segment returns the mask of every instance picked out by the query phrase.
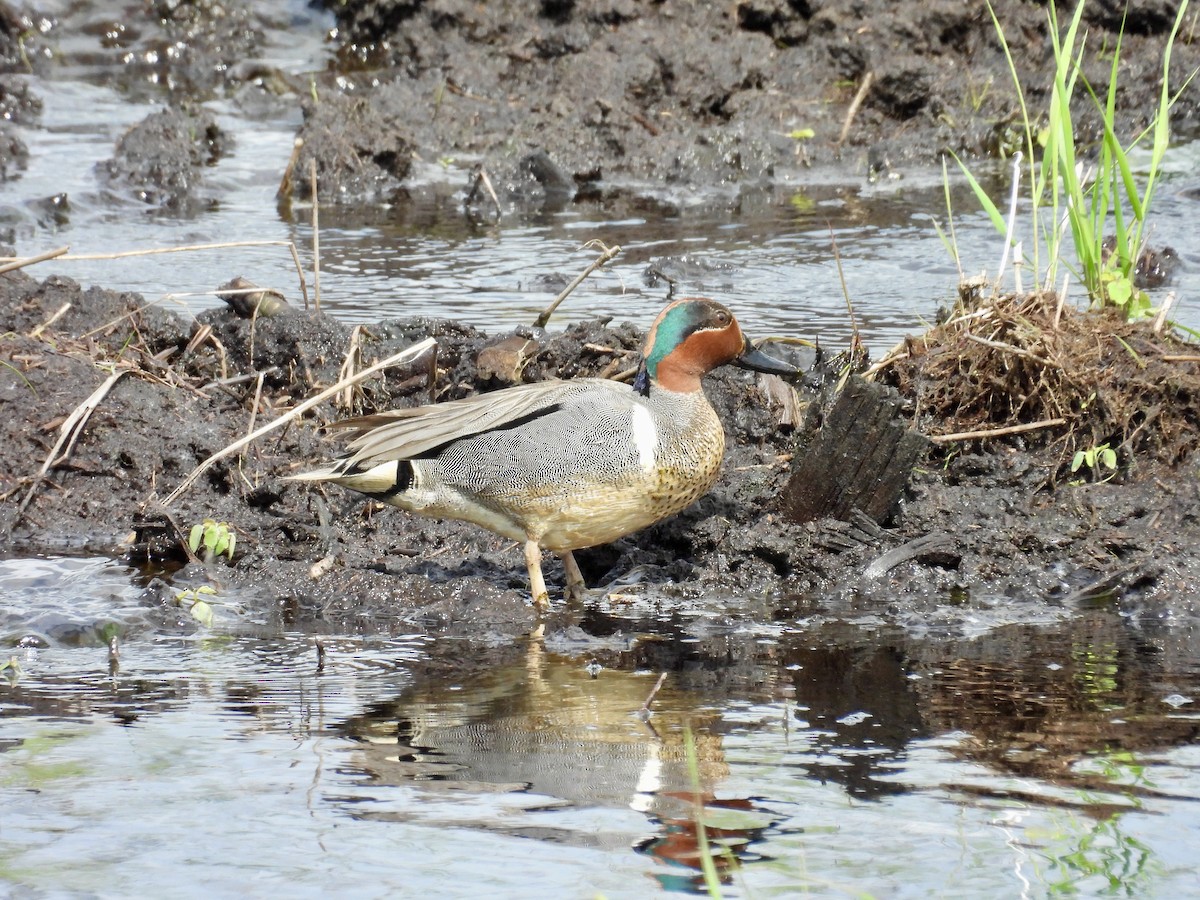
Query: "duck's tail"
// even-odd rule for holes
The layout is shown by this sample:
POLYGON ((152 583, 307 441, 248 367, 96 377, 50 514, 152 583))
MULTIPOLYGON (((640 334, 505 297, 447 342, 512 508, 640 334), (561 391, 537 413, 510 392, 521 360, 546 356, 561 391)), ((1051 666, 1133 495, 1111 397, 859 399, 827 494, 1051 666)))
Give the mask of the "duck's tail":
POLYGON ((406 489, 412 481, 411 463, 407 461, 386 461, 367 468, 360 468, 348 459, 334 461, 322 468, 289 476, 285 480, 335 484, 362 493, 383 498, 389 498, 406 489))

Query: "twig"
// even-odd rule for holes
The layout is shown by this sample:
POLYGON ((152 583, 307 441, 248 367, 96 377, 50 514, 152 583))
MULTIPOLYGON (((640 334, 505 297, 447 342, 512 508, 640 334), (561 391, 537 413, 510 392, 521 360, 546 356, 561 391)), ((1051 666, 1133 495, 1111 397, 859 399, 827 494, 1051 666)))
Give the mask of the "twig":
POLYGON ((984 346, 1030 359, 1042 365, 1050 365, 1048 360, 1033 353, 1027 350, 1008 344, 983 338, 973 334, 968 333, 964 336, 969 340, 984 346))
POLYGON ((215 453, 198 465, 162 503, 164 507, 172 503, 205 471, 213 464, 273 430, 292 421, 310 409, 349 386, 354 384, 385 368, 415 359, 437 343, 433 338, 427 338, 358 373, 346 381, 340 381, 250 434, 215 453))
POLYGON ((1160 357, 1161 360, 1169 362, 1200 362, 1200 355, 1188 354, 1178 354, 1174 355, 1164 355, 1160 357))
POLYGON ((310 161, 310 177, 312 201, 312 232, 314 291, 314 302, 315 312, 319 315, 321 311, 320 306, 321 299, 320 294, 320 257, 318 221, 319 217, 319 204, 317 190, 317 172, 316 161, 313 157, 310 161))
POLYGON ((1032 423, 1004 427, 996 429, 929 436, 930 440, 935 444, 939 444, 1004 436, 1048 428, 1066 424, 1066 419, 1060 417, 1032 423))
POLYGON ((264 375, 272 375, 279 374, 280 370, 278 366, 273 366, 260 372, 254 372, 231 377, 213 380, 203 385, 199 390, 203 391, 213 387, 222 387, 231 386, 256 379, 264 375))
POLYGON ((10 262, 0 265, 0 274, 25 267, 26 266, 61 257, 69 252, 69 246, 63 246, 31 257, 16 259, 10 262))
POLYGON ((70 309, 72 305, 70 302, 65 302, 61 307, 44 322, 30 332, 29 337, 37 339, 42 333, 46 329, 56 321, 70 309))
POLYGON ((87 398, 70 414, 60 427, 58 440, 49 453, 22 503, 12 524, 14 526, 19 522, 45 476, 52 467, 66 459, 94 410, 121 377, 128 373, 129 369, 121 369, 114 372, 87 398))
POLYGON ((559 305, 593 272, 604 265, 620 253, 622 248, 618 245, 608 248, 601 241, 596 240, 587 242, 584 247, 599 247, 604 250, 599 257, 595 260, 563 290, 537 318, 534 323, 535 328, 544 328, 559 305))
MULTIPOLYGON (((339 372, 339 380, 346 380, 354 374, 361 359, 361 344, 364 327, 359 324, 354 326, 351 332, 345 357, 339 372)), ((338 399, 338 405, 349 414, 353 414, 354 398, 354 387, 347 387, 344 392, 338 399)))
POLYGON ((1161 306, 1153 321, 1153 330, 1155 334, 1161 335, 1167 320, 1167 316, 1170 310, 1174 305, 1177 299, 1175 292, 1171 291, 1161 306))
POLYGON ((1058 293, 1056 309, 1053 324, 1054 331, 1057 331, 1059 327, 1061 316, 1066 300, 1070 276, 1070 272, 1067 272, 1064 276, 1062 287, 1058 293))
POLYGON ((638 124, 644 128, 647 132, 653 136, 658 137, 661 133, 660 129, 651 121, 643 115, 635 111, 630 113, 630 117, 638 124))
POLYGON ((643 717, 649 716, 650 712, 650 705, 660 690, 668 675, 668 671, 663 671, 660 675, 655 685, 643 704, 641 711, 643 717))
POLYGON ((480 164, 475 167, 473 181, 471 189, 464 201, 464 208, 469 208, 478 194, 480 185, 484 186, 494 205, 496 212, 496 223, 502 218, 502 207, 490 179, 482 165, 480 164))
POLYGON ((479 176, 486 190, 496 209, 497 218, 497 222, 502 218, 502 207, 491 181, 485 169, 481 167, 479 171, 479 176))
POLYGON ((293 193, 293 174, 304 142, 302 138, 298 137, 294 140, 292 150, 282 176, 277 192, 277 197, 290 201, 293 193))
POLYGON ((248 433, 252 433, 255 425, 258 412, 260 405, 266 372, 261 370, 258 374, 255 394, 250 418, 247 430, 248 433))
POLYGON ((85 261, 118 259, 141 256, 220 249, 226 249, 247 246, 287 246, 293 242, 277 240, 247 240, 241 241, 210 243, 114 252, 107 253, 71 254, 60 257, 60 261, 85 261))
POLYGON ((849 316, 852 330, 852 338, 851 345, 856 353, 861 343, 857 324, 848 287, 844 275, 844 271, 840 257, 833 228, 831 222, 828 224, 832 248, 842 290, 849 316))
POLYGON ((835 145, 840 148, 846 141, 854 119, 873 83, 874 77, 873 71, 868 71, 864 76, 859 88, 851 102, 847 110, 839 136, 835 145))

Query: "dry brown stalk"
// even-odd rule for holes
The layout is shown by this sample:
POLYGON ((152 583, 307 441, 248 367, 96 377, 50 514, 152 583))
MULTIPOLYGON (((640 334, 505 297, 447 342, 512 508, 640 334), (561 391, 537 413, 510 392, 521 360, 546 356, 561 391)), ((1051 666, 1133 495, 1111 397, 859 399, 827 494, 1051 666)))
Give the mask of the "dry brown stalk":
POLYGON ((847 110, 839 136, 836 142, 836 146, 841 147, 848 137, 854 118, 865 99, 873 83, 874 77, 873 71, 868 71, 864 76, 859 88, 851 102, 847 110))
POLYGON ((1065 425, 1067 420, 1061 417, 1042 421, 998 428, 941 435, 932 435, 928 437, 933 443, 940 444, 972 440, 980 440, 1027 432, 1065 425))
POLYGON ((968 333, 964 335, 966 339, 987 347, 1027 358, 1042 365, 1050 365, 1048 360, 1022 348, 998 341, 983 338, 974 334, 968 333))
POLYGON ((41 334, 71 308, 72 303, 66 302, 44 322, 31 331, 29 335, 32 338, 39 338, 41 334))
POLYGON ((304 413, 345 389, 349 385, 355 384, 385 368, 415 360, 436 344, 434 338, 427 338, 363 370, 347 380, 342 380, 251 433, 210 456, 198 465, 170 495, 163 500, 162 506, 169 506, 204 472, 217 461, 237 452, 260 437, 294 420, 304 413))
POLYGON ((51 468, 65 461, 94 410, 120 379, 130 371, 123 367, 115 371, 65 419, 59 427, 59 437, 42 465, 22 503, 13 522, 13 527, 21 520, 36 491, 51 468))
POLYGON ((314 292, 315 313, 320 314, 321 308, 320 281, 320 259, 319 236, 319 202, 317 188, 317 169, 315 157, 310 162, 310 178, 312 202, 312 233, 314 292))
MULTIPOLYGON (((361 362, 361 343, 364 331, 364 327, 360 324, 354 326, 351 332, 345 357, 339 372, 339 381, 345 381, 355 374, 361 362)), ((337 407, 349 414, 353 412, 355 393, 355 389, 352 385, 339 394, 336 403, 337 407)))
POLYGON ((583 246, 588 247, 599 247, 603 252, 554 299, 549 306, 540 313, 534 323, 534 327, 544 328, 557 308, 590 274, 604 265, 620 253, 622 248, 617 244, 610 248, 597 240, 592 240, 583 246))
POLYGON ((14 259, 0 266, 0 274, 22 268, 26 266, 57 258, 62 257, 69 252, 69 246, 63 246, 31 257, 14 259))

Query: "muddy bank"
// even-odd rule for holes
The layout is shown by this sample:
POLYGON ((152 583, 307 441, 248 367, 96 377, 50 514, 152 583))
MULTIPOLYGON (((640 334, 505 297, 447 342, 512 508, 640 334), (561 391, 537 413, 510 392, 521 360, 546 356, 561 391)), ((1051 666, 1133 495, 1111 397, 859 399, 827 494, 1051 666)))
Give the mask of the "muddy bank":
MULTIPOLYGON (((338 174, 390 157, 402 137, 425 164, 452 158, 476 160, 490 170, 503 193, 553 202, 576 196, 594 198, 639 185, 690 187, 799 179, 808 167, 832 167, 847 177, 899 175, 907 165, 934 165, 947 150, 964 157, 1004 157, 1021 147, 1018 101, 993 21, 985 5, 944 0, 925 4, 742 1, 734 4, 643 4, 606 0, 542 3, 532 10, 503 3, 448 2, 395 4, 358 0, 327 5, 337 17, 338 65, 348 73, 343 90, 382 121, 368 130, 352 109, 332 128, 322 95, 306 105, 305 136, 323 172, 322 196, 338 202, 338 174)), ((1135 4, 1124 23, 1117 119, 1134 134, 1147 127, 1156 107, 1163 48, 1174 19, 1175 3, 1135 4)), ((1035 117, 1044 107, 1054 78, 1050 30, 1044 5, 1011 1, 995 4, 1035 117)), ((1093 1, 1085 14, 1091 42, 1083 73, 1100 94, 1111 72, 1100 48, 1115 46, 1123 5, 1093 1)), ((1081 145, 1094 146, 1103 133, 1095 106, 1081 90, 1076 109, 1081 145)), ((1172 72, 1177 88, 1200 61, 1200 49, 1184 40, 1176 46, 1172 72)), ((1196 133, 1197 91, 1187 91, 1173 115, 1180 135, 1196 133)))
MULTIPOLYGON (((940 452, 919 470, 897 516, 883 528, 844 522, 789 523, 776 501, 802 434, 779 425, 780 414, 752 374, 727 368, 710 375, 706 386, 730 437, 724 470, 716 489, 688 511, 619 542, 576 554, 596 603, 646 611, 695 607, 743 621, 888 620, 922 630, 960 630, 991 616, 1036 620, 1067 615, 1082 604, 1117 604, 1133 616, 1190 615, 1190 586, 1200 582, 1200 487, 1185 467, 1169 468, 1148 458, 1122 482, 1054 486, 1062 449, 1019 439, 940 452), (938 552, 884 557, 885 552, 933 535, 938 552)), ((81 288, 69 279, 0 275, 0 328, 9 333, 1 352, 0 391, 5 407, 0 455, 6 546, 15 553, 92 552, 141 555, 145 540, 169 570, 180 564, 177 531, 138 526, 156 511, 149 499, 168 495, 202 460, 337 379, 352 339, 351 328, 301 311, 252 321, 223 308, 188 322, 133 295, 81 288), (125 372, 100 400, 70 454, 33 487, 62 421, 116 372, 125 372)), ((312 490, 280 478, 336 451, 337 445, 319 435, 315 425, 353 411, 447 399, 521 380, 619 373, 635 367, 642 336, 633 326, 595 321, 493 336, 440 320, 392 320, 368 327, 353 338, 363 367, 429 335, 439 342, 433 386, 427 359, 372 381, 341 412, 327 404, 306 420, 254 443, 245 453, 211 467, 169 510, 179 533, 209 517, 230 526, 238 537, 234 560, 187 564, 170 587, 159 578, 148 587, 147 602, 170 604, 180 585, 210 584, 258 598, 267 614, 292 628, 392 630, 429 629, 505 641, 534 624, 520 549, 474 526, 420 519, 334 489, 312 490)), ((557 602, 551 617, 552 630, 578 624, 581 611, 557 602)), ((548 561, 552 597, 561 597, 562 568, 548 561)))
MULTIPOLYGON (((297 133, 306 145, 296 158, 277 160, 285 199, 309 196, 308 163, 315 160, 324 204, 398 203, 435 181, 466 191, 471 170, 482 165, 506 207, 636 198, 669 206, 690 189, 802 182, 821 169, 821 180, 901 176, 907 167, 937 164, 948 149, 966 158, 1006 157, 1022 146, 1017 97, 993 21, 984 5, 950 0, 922 3, 749 0, 731 4, 676 4, 591 0, 523 5, 447 0, 398 4, 357 0, 325 4, 326 13, 267 13, 208 3, 155 3, 136 21, 102 2, 56 14, 0 5, 0 104, 13 111, 0 126, 0 177, 15 178, 27 161, 25 145, 7 122, 37 123, 39 78, 62 64, 77 66, 136 100, 148 99, 181 112, 215 99, 231 99, 241 116, 304 116, 297 133), (310 42, 324 30, 331 55, 324 70, 300 73, 275 63, 280 36, 299 29, 310 42)), ((1124 140, 1144 130, 1157 108, 1163 53, 1178 4, 1163 0, 1133 5, 1124 21, 1117 115, 1124 140)), ((181 133, 159 129, 158 146, 146 144, 157 123, 149 117, 134 137, 142 147, 118 147, 101 172, 152 169, 155 157, 167 156, 160 186, 136 185, 143 201, 187 212, 206 201, 202 177, 211 157, 192 152, 189 169, 198 197, 178 197, 181 133)), ((1053 73, 1051 30, 1044 5, 1004 0, 995 5, 1035 118, 1045 108, 1053 73)), ((1121 32, 1124 4, 1090 0, 1084 16, 1090 39, 1082 73, 1101 95, 1110 75, 1108 52, 1121 32)), ((1095 105, 1081 89, 1074 110, 1082 152, 1089 153, 1103 135, 1095 105)), ((1181 87, 1200 59, 1187 22, 1172 55, 1172 91, 1181 87)), ((1200 92, 1183 91, 1171 116, 1179 140, 1197 135, 1200 92)), ((201 122, 207 149, 222 142, 220 130, 201 122)))

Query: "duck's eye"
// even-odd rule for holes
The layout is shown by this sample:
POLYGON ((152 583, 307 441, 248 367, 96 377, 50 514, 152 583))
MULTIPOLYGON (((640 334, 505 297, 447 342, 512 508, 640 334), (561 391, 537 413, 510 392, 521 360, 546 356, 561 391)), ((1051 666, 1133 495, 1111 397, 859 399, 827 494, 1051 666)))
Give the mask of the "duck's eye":
POLYGON ((723 310, 717 312, 716 319, 719 325, 725 326, 729 324, 730 320, 730 314, 723 310))

